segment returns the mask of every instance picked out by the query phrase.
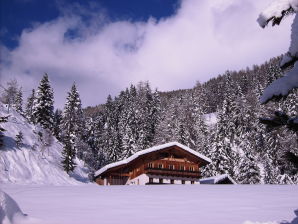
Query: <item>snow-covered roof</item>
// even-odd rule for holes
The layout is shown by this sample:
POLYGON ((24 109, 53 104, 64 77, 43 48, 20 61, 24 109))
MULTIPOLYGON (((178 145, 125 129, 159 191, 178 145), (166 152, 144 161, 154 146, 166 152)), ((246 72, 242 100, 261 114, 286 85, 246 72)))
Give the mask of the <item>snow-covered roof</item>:
POLYGON ((168 143, 156 146, 143 150, 137 152, 133 155, 123 160, 109 164, 103 167, 97 171, 95 173, 95 177, 99 176, 100 175, 109 169, 122 165, 128 164, 129 163, 137 158, 142 155, 156 151, 158 151, 169 147, 176 146, 177 146, 192 154, 209 163, 213 162, 207 157, 193 150, 188 147, 177 142, 171 142, 169 143, 168 143))
POLYGON ((238 184, 227 174, 223 174, 221 175, 216 176, 200 179, 199 181, 200 183, 211 184, 216 184, 221 181, 227 178, 228 179, 234 184, 238 184))

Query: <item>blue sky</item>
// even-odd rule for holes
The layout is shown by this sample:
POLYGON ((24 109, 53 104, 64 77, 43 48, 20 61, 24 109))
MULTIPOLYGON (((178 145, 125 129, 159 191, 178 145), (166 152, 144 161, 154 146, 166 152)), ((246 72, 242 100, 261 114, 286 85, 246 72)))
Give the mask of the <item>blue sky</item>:
POLYGON ((54 1, 46 0, 1 0, 0 82, 4 83, 13 78, 17 79, 23 88, 25 96, 31 89, 36 87, 43 74, 47 72, 55 92, 55 105, 61 108, 65 102, 66 93, 70 88, 73 82, 77 83, 82 100, 83 106, 94 105, 104 103, 109 93, 115 95, 132 83, 136 84, 141 81, 149 81, 153 87, 163 91, 193 87, 197 81, 203 82, 228 70, 239 70, 255 64, 260 64, 271 58, 287 52, 289 45, 292 16, 287 17, 280 26, 261 29, 256 22, 258 15, 272 0, 257 1, 253 0, 138 0, 66 1, 58 0, 54 1))
POLYGON ((153 17, 159 19, 173 15, 179 6, 180 1, 176 0, 100 0, 96 1, 78 0, 1 0, 0 4, 1 12, 1 34, 0 41, 6 46, 10 48, 16 47, 18 43, 18 38, 24 29, 30 28, 37 23, 43 23, 55 19, 65 12, 63 11, 68 8, 72 8, 74 5, 78 5, 91 11, 95 11, 100 9, 105 11, 110 20, 115 21, 119 20, 142 21, 146 21, 149 17, 153 17))

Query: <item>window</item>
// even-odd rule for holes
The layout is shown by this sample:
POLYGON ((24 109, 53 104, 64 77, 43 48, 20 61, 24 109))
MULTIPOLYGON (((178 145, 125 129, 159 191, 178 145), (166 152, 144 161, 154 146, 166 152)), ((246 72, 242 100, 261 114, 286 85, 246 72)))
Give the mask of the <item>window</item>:
POLYGON ((172 184, 174 184, 174 180, 172 178, 170 182, 172 184))
POLYGON ((182 165, 180 165, 180 170, 183 171, 185 170, 185 167, 182 165))
POLYGON ((181 180, 181 183, 184 184, 185 184, 185 180, 181 180))
POLYGON ((192 166, 190 166, 189 169, 189 171, 194 171, 194 167, 192 166))
POLYGON ((148 168, 153 168, 153 163, 148 163, 148 168))
POLYGON ((159 178, 159 183, 162 184, 163 183, 163 179, 161 178, 159 178))
POLYGON ((173 170, 174 169, 174 165, 170 165, 168 166, 170 170, 173 170))
POLYGON ((194 181, 191 181, 191 184, 194 184, 194 181))
POLYGON ((158 164, 158 168, 161 169, 163 168, 163 164, 158 164))
POLYGON ((153 183, 153 178, 149 178, 149 183, 153 184, 151 183, 153 183))

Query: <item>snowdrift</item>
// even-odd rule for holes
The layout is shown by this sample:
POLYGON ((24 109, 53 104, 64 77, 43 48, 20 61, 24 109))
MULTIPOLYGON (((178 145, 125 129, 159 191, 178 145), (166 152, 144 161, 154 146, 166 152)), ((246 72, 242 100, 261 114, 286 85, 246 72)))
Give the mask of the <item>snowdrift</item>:
POLYGON ((32 184, 50 184, 54 185, 73 184, 78 184, 82 181, 85 182, 88 180, 87 175, 87 170, 84 166, 83 162, 78 160, 76 161, 78 165, 73 176, 76 178, 70 178, 68 174, 64 171, 61 165, 62 151, 62 146, 55 138, 51 146, 47 148, 42 148, 37 132, 36 127, 28 122, 24 117, 12 109, 8 111, 7 106, 0 103, 0 116, 9 116, 7 123, 1 124, 6 131, 4 134, 4 142, 5 146, 0 151, 0 183, 32 184), (16 146, 15 139, 20 130, 23 134, 23 143, 18 147, 16 146))
POLYGON ((21 210, 18 205, 9 195, 4 192, 0 190, 0 223, 6 224, 10 224, 15 222, 17 220, 24 219, 25 217, 25 216, 21 210))

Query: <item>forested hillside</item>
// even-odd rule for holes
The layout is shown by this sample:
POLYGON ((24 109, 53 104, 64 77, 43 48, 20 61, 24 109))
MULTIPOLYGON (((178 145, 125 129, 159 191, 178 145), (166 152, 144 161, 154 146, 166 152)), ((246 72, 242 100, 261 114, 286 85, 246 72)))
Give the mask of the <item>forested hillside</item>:
POLYGON ((0 184, 8 183, 19 184, 59 185, 70 184, 78 185, 81 182, 88 182, 88 170, 84 167, 84 163, 81 161, 76 159, 77 166, 75 172, 70 176, 65 173, 61 165, 61 158, 62 144, 49 135, 39 126, 31 124, 21 115, 13 109, 9 109, 0 102, 0 117, 7 117, 7 122, 1 125, 5 131, 5 137, 3 137, 3 142, 4 146, 0 148, 0 184))
POLYGON ((140 83, 136 86, 132 85, 113 99, 109 96, 106 104, 95 108, 86 109, 88 128, 88 137, 87 141, 93 152, 89 159, 90 165, 97 169, 106 163, 116 161, 128 157, 137 151, 154 145, 172 141, 177 141, 199 151, 212 159, 213 163, 204 170, 204 176, 210 176, 224 173, 228 173, 240 183, 297 183, 297 168, 287 160, 287 151, 298 154, 297 137, 294 133, 285 129, 273 130, 267 130, 264 125, 259 123, 259 118, 269 115, 274 111, 281 110, 293 115, 298 112, 297 90, 293 92, 284 100, 277 102, 271 102, 266 105, 260 105, 259 100, 263 90, 268 84, 283 75, 278 66, 279 58, 274 58, 265 64, 237 72, 229 71, 202 84, 198 83, 191 89, 166 92, 153 91, 148 83, 140 83), (203 114, 216 113, 218 122, 214 125, 206 125, 203 114))
MULTIPOLYGON (((296 115, 298 110, 297 90, 288 95, 286 99, 260 106, 259 99, 265 87, 274 80, 282 76, 282 72, 278 65, 279 58, 274 58, 265 64, 239 71, 228 71, 223 74, 204 83, 196 83, 194 88, 190 89, 167 92, 152 90, 149 82, 141 82, 136 85, 132 85, 113 98, 109 95, 105 104, 82 109, 80 97, 75 84, 71 87, 63 110, 54 110, 53 101, 53 91, 47 74, 45 74, 38 87, 28 98, 25 106, 23 106, 22 90, 16 81, 9 82, 1 99, 2 103, 13 108, 31 123, 40 126, 43 131, 42 138, 50 139, 53 134, 63 145, 62 159, 61 164, 66 172, 71 175, 76 165, 76 158, 83 160, 91 170, 96 170, 108 163, 117 161, 128 157, 140 150, 156 145, 172 141, 177 141, 211 158, 213 162, 202 171, 203 176, 207 177, 227 173, 233 177, 238 183, 248 184, 267 183, 276 183, 285 184, 298 183, 297 163, 291 161, 290 155, 298 155, 297 134, 285 128, 271 129, 267 128, 259 122, 259 118, 269 116, 275 111, 283 111, 290 115, 296 115), (207 121, 206 117, 213 117, 213 122, 207 121)), ((5 128, 1 132, 0 140, 5 134, 5 128)), ((5 117, 1 117, 1 122, 5 122, 5 117)), ((15 142, 20 140, 16 135, 15 142)))

